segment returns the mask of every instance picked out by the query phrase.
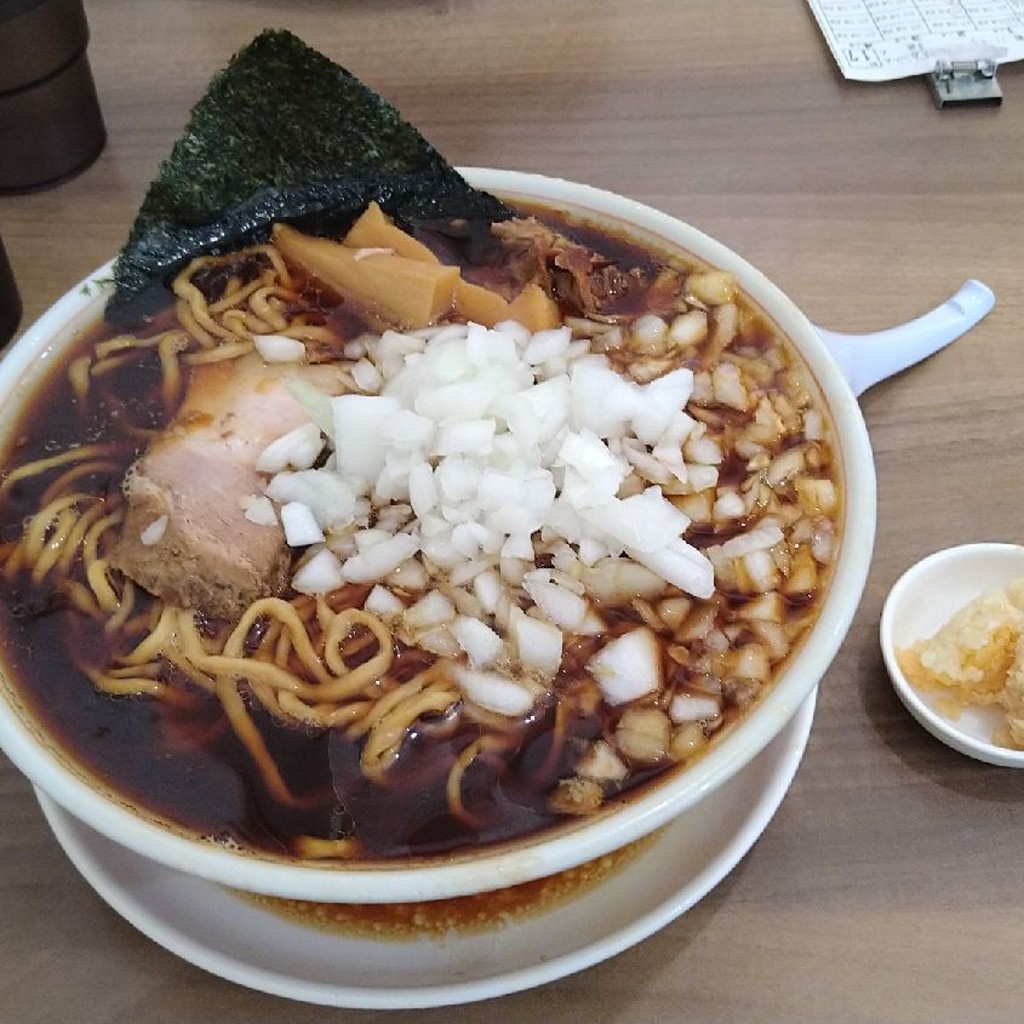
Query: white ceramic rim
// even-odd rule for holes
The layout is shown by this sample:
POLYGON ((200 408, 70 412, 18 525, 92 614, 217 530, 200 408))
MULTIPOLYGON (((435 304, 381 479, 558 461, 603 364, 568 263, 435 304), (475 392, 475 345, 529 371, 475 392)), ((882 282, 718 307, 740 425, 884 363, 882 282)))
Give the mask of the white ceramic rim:
MULTIPOLYGON (((939 550, 919 561, 906 570, 892 587, 884 603, 879 625, 879 641, 885 663, 895 692, 915 720, 933 736, 955 751, 985 763, 1001 767, 1024 768, 1024 751, 1009 749, 973 736, 931 706, 910 683, 899 666, 895 652, 899 642, 896 637, 898 619, 905 602, 912 599, 917 587, 928 589, 927 576, 943 565, 958 564, 965 567, 984 558, 1019 563, 1019 570, 1007 574, 1007 579, 1024 575, 1024 546, 997 542, 978 542, 939 550)), ((979 584, 977 595, 988 588, 979 584)))
MULTIPOLYGON (((771 692, 740 726, 694 765, 639 795, 613 814, 528 844, 475 852, 472 857, 423 865, 312 866, 291 864, 238 853, 173 832, 98 791, 43 750, 19 716, 0 704, 0 745, 18 769, 63 808, 113 840, 170 867, 242 889, 289 898, 344 902, 393 902, 444 898, 511 886, 576 866, 649 834, 713 791, 759 753, 790 719, 825 674, 849 628, 863 592, 873 549, 876 511, 875 473, 869 438, 859 406, 845 378, 807 318, 782 291, 739 255, 692 226, 636 201, 593 187, 535 174, 483 168, 459 168, 472 185, 511 198, 535 199, 566 209, 624 222, 735 274, 742 288, 795 344, 818 383, 831 412, 839 442, 844 475, 845 529, 831 586, 815 626, 771 692)), ((6 407, 31 388, 44 371, 54 337, 62 339, 95 321, 110 290, 110 262, 72 288, 25 332, 0 363, 0 394, 6 407)))

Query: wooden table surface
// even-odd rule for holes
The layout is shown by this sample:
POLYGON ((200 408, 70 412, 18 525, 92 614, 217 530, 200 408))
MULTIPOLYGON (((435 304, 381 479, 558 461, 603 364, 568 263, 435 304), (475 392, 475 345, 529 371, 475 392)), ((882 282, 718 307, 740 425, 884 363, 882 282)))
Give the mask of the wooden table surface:
POLYGON ((842 80, 806 7, 801 2, 518 0, 86 0, 93 35, 90 53, 110 140, 98 162, 74 181, 39 194, 0 198, 0 229, 24 297, 26 325, 72 284, 119 249, 149 181, 212 74, 263 26, 289 27, 385 94, 455 163, 524 169, 584 181, 635 197, 693 223, 753 261, 823 327, 866 332, 917 316, 975 276, 995 289, 997 308, 980 326, 947 350, 861 398, 879 468, 878 539, 865 595, 842 651, 824 680, 807 755, 778 814, 738 869, 699 904, 660 933, 605 963, 532 991, 462 1008, 399 1012, 322 1009, 242 989, 175 958, 127 925, 79 877, 50 834, 28 784, 4 759, 0 768, 0 1023, 273 1021, 283 1024, 342 1020, 511 1021, 1019 1021, 1023 1013, 1024 860, 1018 846, 1024 775, 970 761, 935 742, 909 718, 889 687, 875 638, 886 589, 911 562, 940 547, 972 540, 1019 540, 1024 532, 1024 288, 1024 76, 1011 64, 998 73, 1006 97, 1002 107, 936 111, 921 79, 864 86, 842 80))

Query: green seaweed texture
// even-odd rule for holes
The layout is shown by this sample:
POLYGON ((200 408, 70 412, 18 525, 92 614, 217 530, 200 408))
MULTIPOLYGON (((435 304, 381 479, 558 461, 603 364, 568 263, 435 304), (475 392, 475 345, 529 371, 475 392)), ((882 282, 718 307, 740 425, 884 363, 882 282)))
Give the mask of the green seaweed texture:
POLYGON ((176 273, 197 255, 220 253, 267 240, 273 222, 285 221, 313 234, 340 236, 372 199, 402 224, 459 219, 494 222, 511 214, 494 196, 471 188, 445 159, 393 106, 350 73, 286 31, 265 30, 231 59, 190 113, 189 122, 149 188, 114 271, 115 290, 107 316, 122 323, 141 316, 176 273))

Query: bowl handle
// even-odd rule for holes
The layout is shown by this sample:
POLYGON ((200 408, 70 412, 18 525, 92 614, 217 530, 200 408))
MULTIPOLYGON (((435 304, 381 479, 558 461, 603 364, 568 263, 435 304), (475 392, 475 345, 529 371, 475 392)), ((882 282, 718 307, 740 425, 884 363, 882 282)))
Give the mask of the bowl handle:
POLYGON ((992 290, 978 280, 970 279, 944 303, 920 317, 901 325, 878 332, 859 335, 837 333, 815 326, 817 332, 836 361, 854 393, 857 397, 876 383, 913 365, 951 343, 980 321, 994 306, 995 298, 992 290))

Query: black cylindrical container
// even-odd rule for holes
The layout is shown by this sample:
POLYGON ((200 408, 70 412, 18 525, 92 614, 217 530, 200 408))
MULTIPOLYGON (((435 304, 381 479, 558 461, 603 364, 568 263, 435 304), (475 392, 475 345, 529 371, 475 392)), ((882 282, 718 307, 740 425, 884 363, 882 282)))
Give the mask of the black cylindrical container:
POLYGON ((94 161, 104 146, 106 135, 87 55, 88 28, 82 0, 0 0, 0 193, 24 192, 52 186, 82 171, 94 161))
POLYGON ((13 274, 7 259, 2 240, 0 238, 0 348, 10 341, 18 327, 22 312, 21 300, 14 279, 13 274))

